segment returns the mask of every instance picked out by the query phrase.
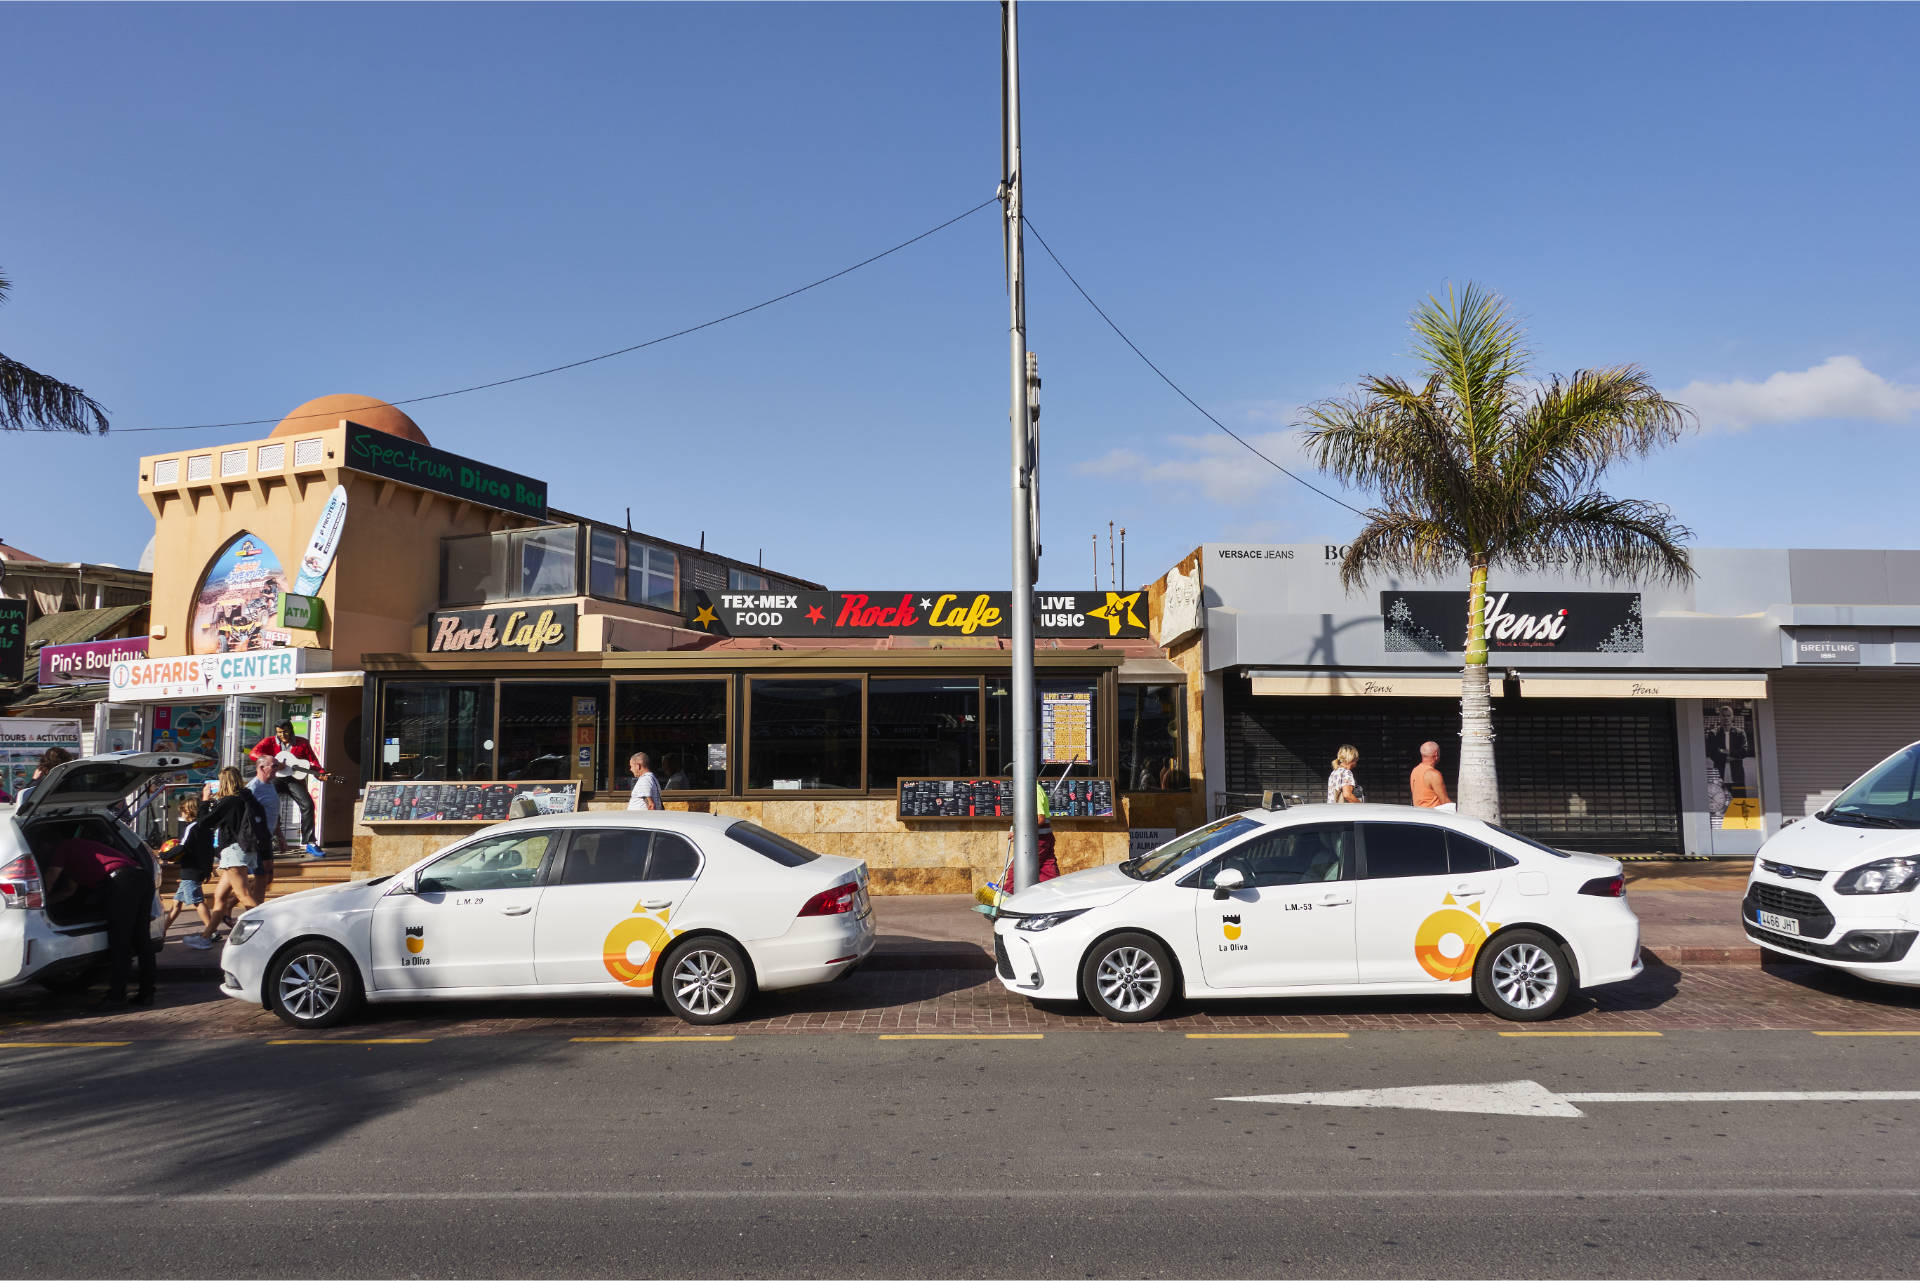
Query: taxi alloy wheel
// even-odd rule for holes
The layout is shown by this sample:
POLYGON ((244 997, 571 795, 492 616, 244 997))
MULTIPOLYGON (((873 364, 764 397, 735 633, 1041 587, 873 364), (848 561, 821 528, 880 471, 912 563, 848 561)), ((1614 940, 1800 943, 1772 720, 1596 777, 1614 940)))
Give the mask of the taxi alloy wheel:
POLYGON ((1174 996, 1175 975, 1171 958, 1160 941, 1142 933, 1122 933, 1101 941, 1089 952, 1082 969, 1081 984, 1084 995, 1097 1012, 1114 1022, 1138 1022, 1152 1020, 1164 1012, 1174 996))
POLYGON ((312 940, 293 946, 271 964, 266 983, 266 996, 275 1012, 285 1023, 307 1029, 331 1027, 345 1021, 356 1009, 362 995, 357 971, 350 957, 338 945, 322 940, 312 940))
POLYGON ((750 994, 750 977, 745 959, 733 944, 717 937, 701 937, 678 944, 666 955, 655 979, 660 995, 670 1010, 683 1021, 694 1024, 715 1024, 728 1021, 738 1014, 750 994))
POLYGON ((1503 933, 1482 948, 1475 967, 1474 991, 1487 1010, 1513 1021, 1536 1021, 1551 1017, 1562 1007, 1572 990, 1571 965, 1559 944, 1540 931, 1521 929, 1503 933))

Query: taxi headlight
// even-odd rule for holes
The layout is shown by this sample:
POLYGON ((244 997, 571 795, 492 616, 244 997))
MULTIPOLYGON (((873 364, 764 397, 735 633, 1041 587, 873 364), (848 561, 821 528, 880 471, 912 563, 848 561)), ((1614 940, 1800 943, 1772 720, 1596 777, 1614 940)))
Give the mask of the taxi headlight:
POLYGON ((1872 895, 1901 893, 1913 889, 1920 880, 1920 857, 1896 857, 1873 862, 1843 874, 1834 885, 1838 893, 1850 895, 1872 895))
POLYGON ((1026 917, 1016 921, 1016 929, 1027 932, 1038 932, 1046 930, 1084 914, 1089 908, 1026 917))
POLYGON ((229 939, 229 944, 236 946, 244 943, 254 935, 262 927, 262 921, 255 919, 241 919, 234 927, 229 939))

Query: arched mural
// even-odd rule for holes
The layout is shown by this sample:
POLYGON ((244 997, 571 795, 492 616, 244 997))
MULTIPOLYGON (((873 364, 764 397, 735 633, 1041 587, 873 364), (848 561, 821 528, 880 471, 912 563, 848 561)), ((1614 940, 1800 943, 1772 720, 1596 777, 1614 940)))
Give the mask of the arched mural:
POLYGON ((209 565, 195 601, 190 640, 191 653, 200 654, 223 653, 269 648, 264 632, 271 623, 278 593, 288 590, 288 579, 265 540, 244 532, 225 545, 209 565))

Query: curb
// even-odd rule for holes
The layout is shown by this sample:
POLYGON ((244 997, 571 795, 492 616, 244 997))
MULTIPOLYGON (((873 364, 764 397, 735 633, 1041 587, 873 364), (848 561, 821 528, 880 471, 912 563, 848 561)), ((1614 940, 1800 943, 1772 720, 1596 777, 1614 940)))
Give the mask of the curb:
POLYGON ((1763 959, 1763 950, 1759 947, 1676 947, 1657 950, 1643 946, 1642 953, 1646 960, 1673 968, 1683 968, 1690 965, 1698 966, 1760 965, 1763 959))
POLYGON ((922 971, 929 970, 992 971, 994 967, 993 957, 981 950, 970 948, 965 950, 945 951, 922 951, 872 952, 857 968, 862 971, 922 971))

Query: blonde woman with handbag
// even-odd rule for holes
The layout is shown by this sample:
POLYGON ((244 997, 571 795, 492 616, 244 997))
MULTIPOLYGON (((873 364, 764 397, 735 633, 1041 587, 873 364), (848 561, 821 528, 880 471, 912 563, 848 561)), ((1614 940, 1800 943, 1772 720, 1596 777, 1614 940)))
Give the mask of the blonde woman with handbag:
POLYGON ((1361 797, 1352 769, 1360 757, 1357 749, 1351 745, 1342 745, 1332 763, 1332 769, 1327 782, 1326 802, 1330 804, 1341 803, 1359 803, 1361 797))

